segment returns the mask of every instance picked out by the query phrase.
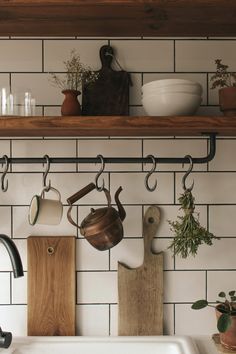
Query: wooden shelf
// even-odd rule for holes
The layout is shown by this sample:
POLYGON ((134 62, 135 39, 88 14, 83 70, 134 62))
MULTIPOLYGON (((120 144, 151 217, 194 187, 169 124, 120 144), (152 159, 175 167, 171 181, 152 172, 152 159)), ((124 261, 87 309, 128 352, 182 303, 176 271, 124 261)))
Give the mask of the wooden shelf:
POLYGON ((196 116, 184 117, 180 116, 172 117, 150 117, 145 116, 141 117, 129 116, 83 116, 65 117, 0 117, 0 137, 19 137, 56 136, 60 137, 79 136, 148 136, 173 136, 200 135, 203 133, 215 133, 226 136, 236 136, 236 117, 214 116, 196 116))
POLYGON ((36 36, 236 36, 236 0, 230 0, 119 0, 0 0, 0 36, 36 36))

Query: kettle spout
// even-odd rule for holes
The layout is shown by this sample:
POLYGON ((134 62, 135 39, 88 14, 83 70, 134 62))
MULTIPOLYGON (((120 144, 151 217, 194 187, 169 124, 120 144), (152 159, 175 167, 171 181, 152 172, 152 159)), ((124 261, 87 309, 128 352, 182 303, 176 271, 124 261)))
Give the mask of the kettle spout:
POLYGON ((120 188, 116 191, 114 198, 116 202, 118 209, 119 215, 122 222, 124 220, 126 216, 126 212, 124 208, 119 199, 119 195, 122 190, 122 187, 118 187, 120 188))

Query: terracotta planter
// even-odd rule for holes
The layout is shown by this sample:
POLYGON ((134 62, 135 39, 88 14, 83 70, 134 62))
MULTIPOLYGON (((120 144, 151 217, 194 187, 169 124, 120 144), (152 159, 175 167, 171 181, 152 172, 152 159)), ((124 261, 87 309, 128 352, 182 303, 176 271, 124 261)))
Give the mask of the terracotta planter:
MULTIPOLYGON (((223 333, 219 333, 220 339, 221 344, 228 349, 233 350, 235 350, 236 348, 236 314, 235 316, 231 316, 231 325, 229 329, 225 332, 223 333)), ((216 309, 216 313, 217 321, 222 314, 222 312, 221 312, 216 309)))
POLYGON ((220 108, 224 115, 227 116, 236 116, 236 87, 224 87, 226 88, 221 88, 219 91, 219 98, 220 108))
POLYGON ((64 100, 61 107, 61 112, 62 116, 80 116, 81 114, 81 108, 80 104, 78 100, 78 95, 82 94, 81 93, 80 91, 72 90, 63 90, 62 92, 65 96, 64 100))

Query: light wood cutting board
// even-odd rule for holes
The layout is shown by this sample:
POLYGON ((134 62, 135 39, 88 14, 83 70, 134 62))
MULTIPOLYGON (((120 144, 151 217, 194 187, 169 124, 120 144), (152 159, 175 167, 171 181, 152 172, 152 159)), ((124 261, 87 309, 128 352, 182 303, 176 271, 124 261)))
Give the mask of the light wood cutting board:
POLYGON ((132 269, 118 261, 118 296, 119 306, 118 335, 138 336, 145 335, 163 335, 163 253, 153 254, 151 250, 151 243, 157 231, 160 220, 160 210, 157 206, 152 206, 147 209, 144 217, 143 224, 144 252, 144 260, 142 265, 138 268, 132 269))
POLYGON ((27 240, 28 262, 28 335, 33 336, 64 336, 75 335, 75 305, 76 301, 75 296, 75 237, 70 237, 56 236, 50 237, 30 236, 27 240))

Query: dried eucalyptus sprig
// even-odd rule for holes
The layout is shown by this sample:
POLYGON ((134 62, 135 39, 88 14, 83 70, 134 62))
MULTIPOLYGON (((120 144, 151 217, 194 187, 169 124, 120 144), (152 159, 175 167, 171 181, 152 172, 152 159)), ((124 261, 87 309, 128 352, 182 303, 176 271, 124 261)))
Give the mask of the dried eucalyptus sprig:
POLYGON ((213 82, 211 88, 211 89, 215 89, 217 87, 221 87, 219 88, 225 87, 229 87, 236 86, 236 73, 232 72, 228 72, 228 65, 226 65, 222 64, 222 60, 221 59, 217 59, 216 61, 215 59, 216 69, 216 73, 212 76, 210 80, 213 82))
POLYGON ((184 216, 177 216, 178 220, 173 222, 172 221, 168 221, 171 226, 171 230, 176 234, 171 244, 168 248, 172 250, 173 255, 179 255, 183 258, 187 258, 189 255, 196 256, 199 246, 204 243, 208 245, 212 245, 213 239, 219 239, 200 225, 198 218, 199 213, 197 218, 194 217, 194 212, 195 206, 194 202, 195 198, 194 198, 190 189, 186 189, 182 195, 178 199, 181 205, 180 209, 184 211, 184 216))
POLYGON ((51 82, 53 86, 56 86, 63 90, 69 89, 72 90, 81 90, 82 84, 86 84, 91 83, 97 80, 99 75, 98 72, 93 71, 90 67, 83 64, 81 62, 79 54, 76 53, 75 49, 73 49, 70 54, 70 58, 64 62, 65 71, 65 75, 62 77, 54 73, 50 73, 50 77, 49 81, 51 82))

